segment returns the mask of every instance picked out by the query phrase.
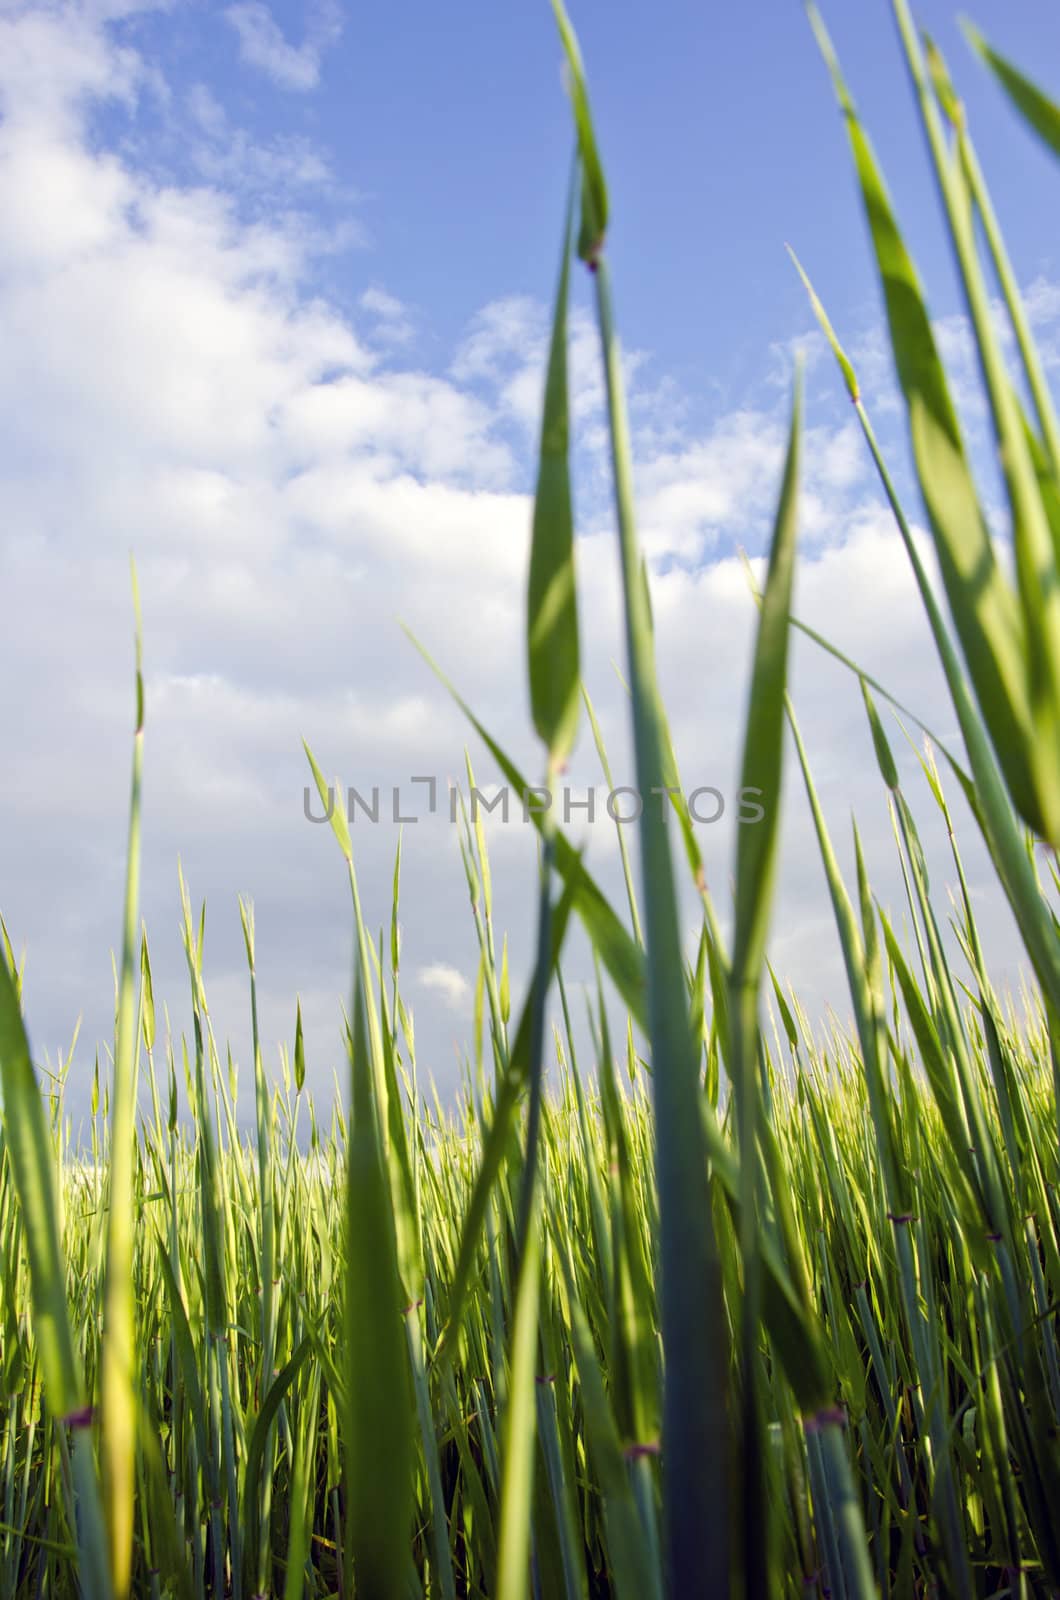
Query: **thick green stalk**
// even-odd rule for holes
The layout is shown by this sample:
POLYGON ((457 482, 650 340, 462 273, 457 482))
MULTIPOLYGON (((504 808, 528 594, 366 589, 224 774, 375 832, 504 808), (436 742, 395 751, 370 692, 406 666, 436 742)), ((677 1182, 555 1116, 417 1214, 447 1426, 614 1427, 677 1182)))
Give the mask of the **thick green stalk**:
POLYGON ((657 795, 665 786, 662 731, 650 619, 634 519, 631 449, 607 263, 601 254, 595 262, 596 305, 605 375, 632 701, 636 778, 645 811, 639 826, 656 1121, 656 1171, 659 1196, 661 1301, 665 1377, 663 1441, 669 1576, 674 1593, 727 1593, 729 1584, 729 1426, 725 1374, 728 1358, 722 1321, 719 1268, 711 1220, 699 1104, 699 1074, 684 983, 678 908, 669 840, 657 795))

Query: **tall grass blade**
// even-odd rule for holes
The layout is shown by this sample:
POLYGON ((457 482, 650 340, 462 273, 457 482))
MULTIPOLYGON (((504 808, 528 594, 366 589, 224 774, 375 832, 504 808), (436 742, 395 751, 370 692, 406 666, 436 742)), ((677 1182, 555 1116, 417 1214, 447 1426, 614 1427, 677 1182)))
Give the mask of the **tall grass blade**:
POLYGON ((532 717, 537 732, 549 752, 550 769, 562 765, 575 739, 579 709, 579 650, 574 555, 574 533, 569 456, 569 415, 567 365, 567 313, 569 290, 571 220, 574 200, 573 185, 565 213, 561 267, 555 304, 542 417, 538 473, 534 504, 528 587, 527 648, 532 717))
POLYGON ((135 1352, 136 1339, 133 1270, 134 1176, 138 1026, 137 1007, 139 893, 144 704, 140 607, 134 567, 132 575, 136 629, 135 646, 135 720, 121 964, 110 1127, 109 1186, 100 1400, 100 1457, 111 1573, 116 1600, 124 1600, 131 1590, 139 1394, 135 1352))
MULTIPOLYGON (((675 1592, 725 1593, 730 1582, 728 1523, 731 1487, 728 1456, 729 1423, 726 1390, 727 1336, 720 1314, 720 1273, 710 1214, 701 1120, 699 1076, 683 974, 679 919, 669 840, 663 810, 647 808, 640 824, 641 871, 645 892, 645 931, 655 1107, 656 1176, 659 1196, 662 1333, 665 1367, 664 1416, 664 1469, 669 1578, 675 1592)), ((588 179, 583 187, 582 250, 593 269, 606 392, 621 565, 637 782, 643 798, 665 789, 664 742, 649 610, 634 519, 631 452, 607 261, 602 252, 606 197, 578 47, 560 0, 553 0, 568 63, 580 156, 588 179)))
POLYGON ((413 1415, 405 1342, 401 1336, 402 1305, 391 1194, 373 1087, 363 990, 365 976, 358 957, 355 961, 351 1055, 352 1098, 347 1151, 346 1210, 346 1276, 344 1306, 345 1368, 348 1398, 347 1472, 350 1498, 350 1541, 357 1592, 395 1600, 406 1597, 412 1511, 413 1415))
POLYGON ((858 117, 830 41, 815 6, 808 11, 844 115, 881 280, 897 373, 906 403, 914 459, 953 618, 980 707, 1012 798, 1022 816, 1044 837, 1055 823, 1048 793, 1042 794, 1036 769, 1035 720, 1029 693, 1027 640, 1024 618, 1000 567, 977 494, 960 429, 916 271, 901 234, 872 147, 858 117))
POLYGON ((796 370, 789 440, 757 636, 744 741, 741 793, 756 792, 764 815, 760 822, 737 829, 735 925, 729 979, 729 1022, 741 1168, 740 1241, 744 1286, 741 1314, 742 1494, 742 1551, 745 1593, 756 1600, 768 1593, 768 1512, 761 1446, 763 1435, 758 1344, 761 1313, 761 1275, 759 1257, 759 1045, 758 1008, 779 835, 789 617, 795 556, 801 413, 801 369, 796 370))
POLYGON ((91 1418, 66 1298, 66 1273, 61 1244, 60 1205, 52 1144, 21 1015, 14 975, 5 956, 0 962, 0 1070, 6 1151, 18 1197, 30 1274, 34 1335, 48 1407, 60 1428, 70 1427, 74 1433, 72 1461, 78 1508, 76 1525, 81 1570, 92 1595, 108 1600, 112 1593, 105 1528, 91 1437, 91 1418))

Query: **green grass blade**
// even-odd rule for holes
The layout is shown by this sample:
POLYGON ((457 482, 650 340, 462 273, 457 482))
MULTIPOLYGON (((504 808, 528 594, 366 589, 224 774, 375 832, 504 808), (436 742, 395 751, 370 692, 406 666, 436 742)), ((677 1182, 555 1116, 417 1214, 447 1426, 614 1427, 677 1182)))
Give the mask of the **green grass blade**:
POLYGON ((561 0, 553 0, 553 9, 561 37, 570 76, 570 91, 577 133, 579 153, 582 171, 582 205, 578 248, 580 259, 592 263, 602 246, 608 223, 609 202, 603 170, 597 146, 579 46, 561 0))
POLYGON ((527 650, 532 717, 536 731, 549 752, 550 771, 563 764, 575 740, 579 710, 579 654, 574 552, 574 530, 569 458, 569 416, 567 362, 567 312, 569 293, 571 219, 574 200, 573 183, 565 214, 561 269, 555 304, 542 417, 538 473, 534 503, 528 587, 527 650))
POLYGON ((603 1498, 605 1523, 617 1600, 643 1600, 658 1593, 658 1582, 647 1563, 644 1538, 618 1433, 585 1312, 578 1295, 573 1272, 563 1241, 557 1237, 557 1250, 564 1278, 572 1344, 580 1384, 588 1448, 598 1474, 603 1498))
POLYGON ((1036 830, 1055 845, 1060 843, 1060 572, 1052 534, 1027 441, 1021 407, 1006 371, 975 238, 973 204, 963 153, 968 143, 963 118, 939 52, 927 41, 935 73, 930 74, 905 0, 893 0, 945 211, 976 343, 1008 502, 1026 644, 1026 695, 1033 729, 1027 754, 1035 788, 1035 812, 1023 814, 1036 830), (939 97, 958 122, 956 159, 946 143, 938 106, 939 97))
POLYGON ((1060 157, 1060 106, 1003 56, 994 50, 979 31, 965 20, 962 25, 968 42, 992 72, 1012 102, 1030 126, 1056 155, 1060 157))
MULTIPOLYGON (((461 1229, 456 1261, 449 1294, 447 1321, 439 1351, 439 1358, 450 1356, 461 1326, 466 1302, 490 1200, 500 1179, 510 1145, 516 1110, 528 1080, 537 982, 530 990, 515 1038, 507 1071, 500 1082, 492 1119, 484 1144, 461 1229)), ((551 969, 556 970, 571 910, 573 893, 568 885, 551 918, 551 969)))
POLYGON ((525 1600, 529 1590, 529 1566, 531 1507, 534 1482, 536 1427, 536 1372, 538 1341, 538 1313, 540 1274, 540 1238, 531 1212, 518 1271, 512 1341, 511 1368, 503 1433, 498 1564, 497 1600, 525 1600))
POLYGON ((140 611, 134 568, 133 587, 136 622, 135 659, 136 719, 134 737, 117 1031, 111 1106, 109 1188, 100 1397, 100 1456, 111 1574, 116 1600, 125 1600, 131 1589, 135 1503, 139 1389, 135 1352, 135 1301, 133 1280, 134 1152, 136 1134, 138 923, 144 708, 140 611))
POLYGON ((1016 807, 1041 833, 1046 828, 1032 762, 1034 727, 1027 691, 1027 644, 1020 610, 999 566, 979 500, 915 267, 903 240, 871 146, 855 110, 826 31, 814 6, 808 11, 843 110, 883 290, 893 353, 907 409, 914 459, 953 618, 982 712, 1016 807))
MULTIPOLYGON (((943 669, 968 755, 972 778, 961 768, 943 741, 871 676, 805 624, 793 618, 793 625, 872 687, 925 732, 955 774, 986 843, 1036 975, 1052 1006, 1060 1011, 1060 946, 1052 917, 1027 856, 1024 839, 986 727, 966 681, 964 672, 933 594, 932 588, 864 405, 856 399, 858 417, 911 564, 943 669)), ((841 349, 807 277, 798 267, 837 357, 841 349)))
MULTIPOLYGON (((640 823, 641 871, 645 886, 645 929, 656 1124, 656 1178, 659 1196, 662 1334, 666 1371, 664 1406, 665 1497, 670 1581, 677 1592, 724 1593, 730 1581, 727 1517, 717 1514, 729 1498, 727 1387, 722 1376, 727 1361, 726 1334, 720 1315, 720 1275, 710 1213, 699 1103, 699 1076, 684 979, 679 919, 669 840, 662 809, 647 808, 640 823), (718 1441, 716 1447, 705 1452, 704 1440, 718 1441)), ((655 667, 650 613, 636 532, 628 423, 607 263, 601 252, 604 228, 596 186, 588 180, 583 188, 582 239, 592 241, 586 257, 593 268, 606 393, 621 564, 637 782, 643 797, 665 788, 665 741, 655 667)), ((589 177, 601 172, 577 44, 560 0, 553 0, 568 61, 581 160, 589 177)))
POLYGON ((760 1600, 768 1591, 769 1516, 761 1444, 763 1435, 758 1344, 761 1303, 758 1202, 759 1167, 758 1008, 779 836, 789 617, 795 557, 801 411, 801 370, 796 371, 788 448, 757 635, 744 740, 741 793, 756 792, 764 814, 760 822, 738 828, 734 936, 730 975, 729 1021, 742 1179, 740 1237, 744 1284, 741 1313, 742 1495, 742 1560, 747 1600, 760 1600))
MULTIPOLYGON (((313 1347, 311 1339, 306 1335, 270 1384, 254 1422, 247 1448, 242 1511, 244 1522, 244 1543, 247 1550, 256 1551, 259 1541, 259 1498, 261 1474, 266 1462, 266 1453, 280 1408, 313 1347)), ((249 1595, 250 1577, 247 1567, 244 1578, 245 1592, 249 1595)), ((267 1583, 270 1576, 264 1571, 260 1577, 267 1583)))
POLYGON ((405 1600, 411 1529, 414 1419, 405 1343, 401 1335, 402 1303, 391 1192, 374 1094, 362 986, 365 979, 359 960, 355 960, 351 1062, 352 1096, 347 1155, 346 1213, 345 1366, 348 1389, 347 1469, 350 1501, 350 1540, 357 1589, 382 1600, 405 1600))
POLYGON ((5 958, 0 960, 0 1069, 6 1149, 19 1202, 30 1273, 34 1336, 38 1351, 49 1409, 58 1420, 74 1429, 73 1466, 79 1513, 77 1532, 82 1574, 94 1597, 112 1595, 105 1528, 90 1434, 91 1413, 88 1407, 66 1299, 55 1163, 48 1127, 20 1011, 14 976, 5 958))

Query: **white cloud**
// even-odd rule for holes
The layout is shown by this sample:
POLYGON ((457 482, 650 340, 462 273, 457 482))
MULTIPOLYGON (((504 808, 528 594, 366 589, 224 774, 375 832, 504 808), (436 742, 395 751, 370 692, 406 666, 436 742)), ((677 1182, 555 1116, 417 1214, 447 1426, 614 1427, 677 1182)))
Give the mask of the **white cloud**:
POLYGON ((783 457, 784 435, 782 422, 759 412, 738 412, 723 418, 704 438, 686 441, 681 449, 664 453, 639 467, 641 533, 649 555, 676 554, 687 560, 701 559, 713 551, 723 530, 745 543, 753 543, 775 503, 778 474, 783 457))
POLYGON ((237 187, 243 196, 284 197, 289 191, 320 191, 324 185, 335 186, 330 161, 306 138, 299 136, 278 136, 265 140, 251 138, 245 129, 233 126, 220 102, 205 84, 195 83, 187 93, 185 106, 192 130, 190 140, 184 140, 187 151, 199 172, 207 181, 237 187))
POLYGON ((364 291, 359 298, 359 303, 363 311, 374 320, 374 337, 390 345, 407 345, 414 335, 414 322, 406 306, 396 297, 374 284, 364 291))
POLYGON ((246 63, 259 69, 281 88, 299 92, 310 91, 318 85, 323 54, 340 36, 342 24, 340 8, 330 0, 320 0, 312 7, 305 40, 297 48, 288 42, 263 0, 241 0, 223 13, 238 35, 241 57, 246 63))
POLYGON ((436 962, 420 969, 418 975, 420 983, 426 988, 439 994, 450 1009, 462 1013, 469 1011, 471 992, 469 982, 459 970, 443 962, 436 962))
POLYGON ((1024 296, 1027 316, 1038 338, 1040 354, 1043 366, 1047 371, 1055 372, 1060 366, 1060 285, 1039 276, 1027 289, 1024 296))
MULTIPOLYGON (((479 382, 488 385, 502 414, 512 419, 536 443, 551 328, 547 307, 527 296, 506 296, 486 304, 474 317, 452 362, 450 373, 457 382, 479 382)), ((604 393, 600 367, 599 337, 595 323, 583 306, 573 303, 568 312, 568 378, 572 416, 582 425, 603 413, 604 393)), ((644 351, 623 351, 623 374, 631 389, 646 358, 644 351)))

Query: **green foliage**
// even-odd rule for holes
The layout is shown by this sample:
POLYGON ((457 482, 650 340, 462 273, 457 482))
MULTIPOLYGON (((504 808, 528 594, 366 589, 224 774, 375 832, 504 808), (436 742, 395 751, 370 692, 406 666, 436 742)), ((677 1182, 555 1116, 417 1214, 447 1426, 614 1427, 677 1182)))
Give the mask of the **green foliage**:
MULTIPOLYGON (((460 841, 478 947, 473 1080, 449 1110, 424 1097, 399 966, 399 844, 390 907, 362 907, 347 819, 306 747, 349 877, 355 948, 348 1110, 318 1121, 300 1005, 280 1087, 266 1073, 259 1034, 253 908, 241 901, 254 1053, 253 1140, 243 1137, 236 1065, 215 1039, 206 995, 205 922, 179 878, 191 1002, 191 1039, 159 1026, 150 960, 137 909, 143 692, 138 643, 133 780, 113 1077, 93 1076, 89 1153, 70 1152, 62 1073, 42 1092, 22 1017, 22 975, 0 918, 0 1595, 20 1600, 395 1596, 662 1600, 663 1595, 1041 1597, 1060 1590, 1060 1155, 1056 1101, 1060 1072, 1060 872, 1039 873, 1028 828, 1055 847, 1060 816, 1060 434, 1050 393, 956 92, 940 54, 894 6, 968 307, 1008 495, 1017 581, 1009 584, 976 489, 921 288, 875 159, 819 19, 813 18, 844 112, 877 263, 916 464, 956 636, 942 614, 871 426, 853 365, 801 269, 910 559, 965 746, 955 755, 926 729, 920 772, 944 826, 958 883, 947 946, 925 847, 879 705, 902 711, 883 685, 792 617, 801 405, 798 381, 752 669, 742 782, 761 791, 765 821, 739 834, 730 956, 687 808, 674 804, 702 921, 695 951, 683 948, 676 870, 661 808, 647 808, 639 831, 640 882, 620 836, 630 931, 551 814, 539 812, 538 949, 515 1019, 506 939, 494 927, 486 829, 464 812, 460 841), (905 922, 877 905, 858 827, 848 890, 787 686, 791 626, 829 652, 860 689, 905 886, 905 922), (854 1032, 815 1030, 767 961, 786 721, 805 788, 847 977, 854 1032), (993 989, 937 757, 939 751, 981 833, 1034 972, 1019 1013, 993 989), (599 983, 589 1011, 593 1069, 579 1065, 562 965, 572 917, 588 933, 599 983), (977 223, 1006 302, 1021 372, 1008 374, 986 302, 977 223), (565 1027, 546 1048, 553 978, 565 1027), (614 999, 626 1012, 615 1059, 614 999)), ((640 793, 679 788, 676 758, 656 676, 649 574, 637 538, 630 445, 606 244, 608 198, 578 44, 560 0, 553 0, 569 77, 577 149, 547 371, 528 590, 527 648, 532 716, 551 778, 572 745, 582 698, 608 784, 604 736, 579 675, 566 352, 574 204, 581 202, 577 256, 591 267, 607 401, 635 760, 640 793)), ((1055 144, 1056 106, 975 34, 974 46, 1039 135, 1055 144)), ((512 789, 526 796, 524 775, 439 672, 512 789)))

